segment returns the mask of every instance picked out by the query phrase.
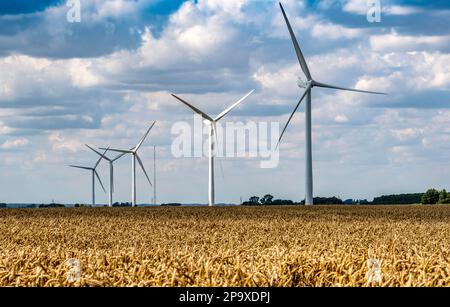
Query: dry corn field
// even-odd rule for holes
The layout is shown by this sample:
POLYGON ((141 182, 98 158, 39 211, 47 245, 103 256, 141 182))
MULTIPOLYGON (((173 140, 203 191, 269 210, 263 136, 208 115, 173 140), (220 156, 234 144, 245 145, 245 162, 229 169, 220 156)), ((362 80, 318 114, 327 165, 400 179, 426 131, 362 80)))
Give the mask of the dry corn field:
POLYGON ((393 206, 359 207, 324 206, 310 207, 294 207, 150 208, 0 209, 0 286, 283 286, 450 286, 450 206, 393 206), (381 282, 367 281, 374 268, 369 269, 369 263, 372 258, 380 262, 381 282), (67 259, 77 259, 80 264, 79 278, 68 278, 74 276, 67 259))

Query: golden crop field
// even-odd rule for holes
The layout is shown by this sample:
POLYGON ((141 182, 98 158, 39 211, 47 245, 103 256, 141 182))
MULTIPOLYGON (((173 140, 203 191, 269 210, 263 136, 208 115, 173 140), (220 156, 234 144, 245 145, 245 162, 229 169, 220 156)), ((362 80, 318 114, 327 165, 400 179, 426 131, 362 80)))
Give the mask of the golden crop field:
POLYGON ((358 207, 326 206, 298 207, 142 208, 0 209, 0 286, 290 286, 450 286, 450 206, 384 206, 358 207), (369 275, 374 272, 373 261, 378 262, 381 282, 368 282, 369 275), (79 262, 79 278, 68 278, 71 274, 70 258, 79 262))

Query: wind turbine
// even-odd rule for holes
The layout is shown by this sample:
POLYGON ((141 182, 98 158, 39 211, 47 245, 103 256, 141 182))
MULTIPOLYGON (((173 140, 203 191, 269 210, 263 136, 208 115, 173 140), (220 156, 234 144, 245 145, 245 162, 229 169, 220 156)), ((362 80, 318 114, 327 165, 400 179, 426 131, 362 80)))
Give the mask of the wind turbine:
POLYGON ((205 121, 209 123, 210 127, 209 138, 209 182, 208 186, 209 188, 209 193, 208 198, 209 206, 214 206, 215 201, 214 186, 214 150, 215 152, 214 144, 217 143, 217 136, 216 123, 247 98, 251 94, 255 91, 252 90, 242 98, 221 113, 214 119, 202 111, 192 105, 186 101, 173 94, 171 95, 175 98, 190 108, 196 113, 202 116, 205 121), (215 137, 215 142, 212 141, 215 137))
MULTIPOLYGON (((143 137, 136 146, 128 150, 118 149, 108 149, 111 151, 117 152, 125 154, 131 154, 132 156, 132 206, 135 207, 136 205, 136 160, 137 160, 147 179, 150 185, 152 185, 152 184, 146 171, 142 161, 138 154, 138 151, 156 122, 153 122, 153 123, 147 131, 143 137)), ((100 148, 102 150, 106 148, 100 148)))
POLYGON ((106 155, 102 154, 90 146, 86 144, 86 146, 97 154, 102 158, 109 162, 110 174, 109 193, 109 207, 112 207, 113 202, 114 182, 114 162, 121 158, 121 157, 125 155, 125 153, 120 154, 114 158, 108 158, 106 155))
MULTIPOLYGON (((103 157, 100 157, 93 167, 78 166, 74 165, 69 165, 69 167, 81 169, 88 170, 92 172, 92 205, 95 206, 95 178, 96 176, 104 192, 106 193, 106 191, 100 178, 96 170, 96 169, 100 162, 102 158, 103 157)), ((108 150, 108 147, 103 154, 104 156, 108 150)))
POLYGON ((312 135, 311 112, 312 90, 314 87, 318 87, 348 91, 364 93, 370 94, 387 95, 386 93, 375 92, 339 87, 315 81, 312 77, 304 57, 283 7, 281 3, 279 3, 283 15, 292 40, 297 57, 302 70, 307 78, 306 82, 299 78, 298 86, 305 89, 305 90, 294 110, 290 116, 280 136, 278 144, 280 142, 291 120, 304 98, 306 97, 305 116, 305 128, 306 150, 305 158, 306 168, 306 190, 305 205, 313 205, 313 181, 312 158, 312 135))

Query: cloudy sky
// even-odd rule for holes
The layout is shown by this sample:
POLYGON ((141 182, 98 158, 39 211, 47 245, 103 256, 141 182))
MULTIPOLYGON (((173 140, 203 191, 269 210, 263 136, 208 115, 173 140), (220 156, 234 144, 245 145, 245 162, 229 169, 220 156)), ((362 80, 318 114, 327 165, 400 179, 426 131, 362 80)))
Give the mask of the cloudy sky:
MULTIPOLYGON (((252 89, 256 92, 228 117, 229 121, 279 122, 283 126, 302 92, 297 86, 297 77, 302 76, 277 2, 266 0, 200 0, 196 1, 166 0, 81 0, 81 23, 68 23, 66 16, 69 9, 63 0, 16 0, 0 2, 0 202, 58 202, 69 203, 90 201, 90 178, 88 173, 68 168, 68 164, 93 165, 97 157, 83 145, 129 148, 135 145, 152 121, 157 120, 157 124, 144 145, 141 155, 148 170, 152 174, 153 144, 158 149, 157 182, 159 202, 207 202, 207 161, 203 158, 173 158, 171 145, 175 137, 171 132, 173 124, 180 121, 193 122, 192 112, 169 95, 173 92, 185 97, 213 116, 252 89)), ((420 1, 382 0, 381 22, 368 23, 366 0, 330 0, 314 1, 284 0, 284 5, 315 79, 325 83, 389 92, 389 97, 382 97, 320 89, 315 90, 313 104, 314 195, 348 198, 370 198, 382 194, 422 191, 429 187, 450 188, 450 4, 446 1, 420 1)), ((281 146, 279 166, 273 169, 261 169, 259 158, 238 158, 222 159, 224 175, 217 171, 217 202, 238 202, 239 198, 270 193, 277 197, 300 200, 304 198, 304 110, 302 106, 294 118, 281 146)), ((116 166, 116 201, 130 201, 130 157, 123 157, 116 166)), ((138 171, 138 202, 150 202, 152 191, 138 171)), ((107 185, 107 164, 101 163, 99 173, 107 185)), ((105 203, 108 198, 98 190, 99 201, 105 203)))

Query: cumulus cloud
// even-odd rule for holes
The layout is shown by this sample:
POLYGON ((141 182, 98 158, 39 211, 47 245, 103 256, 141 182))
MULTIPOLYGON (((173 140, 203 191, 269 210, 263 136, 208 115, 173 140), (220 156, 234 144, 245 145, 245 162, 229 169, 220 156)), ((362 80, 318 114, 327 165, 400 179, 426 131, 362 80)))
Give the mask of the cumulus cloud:
POLYGON ((448 47, 450 47, 450 36, 417 36, 401 35, 395 32, 389 34, 377 35, 370 37, 370 43, 373 49, 377 51, 382 51, 386 52, 393 51, 420 51, 430 49, 432 48, 437 49, 448 47))
POLYGON ((74 138, 67 138, 62 136, 61 133, 57 132, 52 132, 48 137, 49 143, 50 141, 51 146, 54 151, 69 152, 76 152, 83 148, 83 146, 84 146, 82 142, 74 138))
POLYGON ((10 149, 27 146, 29 144, 29 140, 26 138, 20 138, 18 139, 8 140, 1 145, 0 148, 5 149, 10 149))
POLYGON ((317 38, 322 39, 329 39, 336 40, 344 38, 350 39, 359 37, 367 32, 363 29, 355 29, 343 27, 344 26, 328 23, 316 23, 312 28, 312 35, 317 38))

